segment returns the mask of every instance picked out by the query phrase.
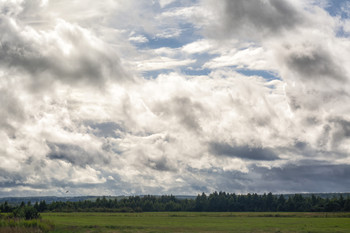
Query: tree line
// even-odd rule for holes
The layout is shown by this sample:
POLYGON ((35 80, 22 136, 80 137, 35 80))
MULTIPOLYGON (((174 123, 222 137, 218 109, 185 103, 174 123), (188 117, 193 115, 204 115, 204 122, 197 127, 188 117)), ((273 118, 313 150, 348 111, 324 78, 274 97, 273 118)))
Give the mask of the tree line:
POLYGON ((331 212, 350 211, 350 196, 345 198, 341 195, 338 197, 328 198, 324 198, 314 195, 306 197, 300 194, 290 195, 286 197, 282 195, 274 195, 271 193, 261 195, 255 194, 240 194, 221 192, 215 192, 208 195, 204 193, 200 194, 194 199, 179 199, 172 195, 154 196, 149 195, 145 196, 132 196, 122 199, 102 197, 93 201, 89 200, 73 202, 69 201, 55 201, 48 204, 44 201, 36 202, 34 205, 29 202, 26 204, 22 202, 20 206, 14 206, 10 205, 6 202, 0 205, 0 212, 11 212, 22 215, 26 214, 36 216, 37 213, 49 211, 56 212, 140 212, 163 211, 182 211, 215 212, 274 212, 278 211, 293 212, 331 212))

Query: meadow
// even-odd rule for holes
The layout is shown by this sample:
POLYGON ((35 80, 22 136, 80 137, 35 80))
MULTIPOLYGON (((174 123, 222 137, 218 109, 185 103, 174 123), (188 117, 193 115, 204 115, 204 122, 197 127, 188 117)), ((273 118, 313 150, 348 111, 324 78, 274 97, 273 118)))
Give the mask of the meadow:
POLYGON ((268 232, 283 232, 287 233, 292 232, 303 232, 307 233, 312 232, 335 232, 350 232, 350 213, 285 213, 281 212, 261 213, 253 212, 236 213, 227 212, 223 213, 213 212, 147 212, 143 213, 41 213, 42 219, 52 222, 55 226, 54 230, 49 232, 61 233, 66 232, 88 233, 107 232, 243 232, 255 232, 259 233, 268 232))

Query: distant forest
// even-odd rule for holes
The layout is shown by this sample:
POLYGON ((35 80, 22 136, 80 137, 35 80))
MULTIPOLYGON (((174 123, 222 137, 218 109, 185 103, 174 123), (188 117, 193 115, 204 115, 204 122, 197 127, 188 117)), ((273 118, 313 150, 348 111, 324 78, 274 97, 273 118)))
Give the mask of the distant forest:
POLYGON ((170 211, 187 211, 210 212, 274 212, 278 211, 287 212, 331 212, 350 211, 350 196, 344 198, 341 194, 332 198, 324 198, 315 195, 305 196, 299 194, 289 195, 286 197, 283 195, 274 195, 271 193, 261 195, 253 194, 238 195, 233 193, 219 192, 215 192, 208 195, 203 193, 194 199, 180 199, 172 195, 154 196, 149 195, 145 196, 132 196, 121 199, 104 197, 97 198, 95 201, 87 200, 74 202, 68 201, 57 201, 47 204, 45 200, 34 203, 25 203, 23 202, 19 205, 12 205, 5 202, 0 205, 0 211, 4 213, 21 213, 21 209, 34 212, 133 212, 170 211))

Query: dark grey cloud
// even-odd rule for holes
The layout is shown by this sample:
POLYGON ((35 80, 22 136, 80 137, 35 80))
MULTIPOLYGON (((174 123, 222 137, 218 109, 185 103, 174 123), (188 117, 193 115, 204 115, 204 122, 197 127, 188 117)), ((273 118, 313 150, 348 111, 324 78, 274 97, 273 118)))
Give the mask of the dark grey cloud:
POLYGON ((37 167, 42 165, 31 164, 33 165, 24 164, 20 164, 21 170, 7 169, 0 168, 0 194, 8 192, 12 196, 24 196, 25 194, 21 192, 17 191, 18 192, 5 191, 5 188, 15 189, 25 187, 30 188, 33 192, 37 192, 34 190, 38 190, 49 189, 55 186, 55 184, 51 184, 47 179, 46 175, 41 173, 41 171, 38 171, 37 167), (41 178, 39 182, 31 180, 30 178, 32 175, 41 178))
POLYGON ((179 123, 183 125, 186 128, 193 131, 198 133, 202 130, 200 125, 199 118, 203 116, 204 111, 204 107, 198 102, 193 101, 188 97, 173 97, 170 101, 159 103, 154 107, 153 111, 158 115, 163 115, 163 114, 167 117, 176 117, 179 123))
POLYGON ((187 167, 188 171, 193 174, 197 174, 202 179, 190 179, 188 182, 189 185, 191 185, 191 189, 197 192, 211 192, 215 190, 217 191, 219 190, 231 192, 244 192, 247 185, 251 181, 247 174, 240 171, 225 171, 221 168, 217 167, 213 167, 208 169, 198 169, 187 167))
POLYGON ((2 168, 0 168, 0 187, 15 187, 17 182, 18 184, 24 183, 25 179, 25 174, 22 174, 18 172, 13 171, 9 171, 2 168))
POLYGON ((76 144, 51 143, 47 143, 51 151, 47 154, 47 158, 54 160, 63 160, 70 163, 75 166, 79 166, 84 167, 87 165, 95 165, 99 164, 106 165, 110 163, 110 159, 108 155, 102 154, 97 151, 89 151, 76 144))
POLYGON ((269 190, 275 192, 280 192, 284 189, 284 192, 345 192, 349 191, 350 183, 349 176, 350 178, 350 165, 334 164, 330 164, 327 162, 323 162, 312 160, 307 161, 301 161, 300 164, 291 164, 281 167, 275 167, 270 169, 262 167, 256 167, 255 165, 253 172, 259 174, 260 178, 253 183, 257 186, 252 188, 256 190, 269 190))
POLYGON ((233 36, 244 37, 251 39, 255 39, 256 37, 276 34, 293 29, 297 25, 302 23, 304 17, 289 1, 283 0, 259 0, 255 1, 245 0, 236 0, 234 1, 228 0, 222 1, 211 1, 214 9, 214 13, 219 19, 219 23, 212 28, 209 28, 210 37, 220 37, 223 39, 233 36))
MULTIPOLYGON (((333 149, 335 149, 340 145, 341 145, 343 141, 350 138, 350 121, 347 120, 342 117, 336 117, 329 119, 329 126, 331 130, 331 134, 329 139, 331 142, 333 149)), ((329 133, 329 129, 328 131, 326 127, 325 132, 325 133, 329 133)))
POLYGON ((209 150, 212 153, 216 155, 222 155, 226 156, 239 158, 249 160, 254 160, 269 161, 278 160, 279 158, 278 156, 272 149, 268 148, 255 147, 246 145, 247 146, 232 146, 226 143, 211 142, 210 144, 209 142, 209 150))
POLYGON ((218 190, 240 193, 256 192, 258 193, 271 192, 276 193, 321 192, 349 192, 350 182, 348 178, 350 174, 350 165, 331 164, 326 161, 308 160, 304 160, 296 164, 289 164, 279 167, 266 168, 254 165, 250 166, 248 172, 232 171, 225 171, 219 168, 205 169, 190 171, 203 177, 203 181, 198 181, 197 184, 193 184, 193 188, 200 188, 200 185, 204 183, 204 186, 211 191, 218 190))
POLYGON ((334 81, 343 82, 347 79, 345 73, 342 68, 338 65, 332 57, 330 52, 325 51, 321 48, 312 48, 312 46, 307 46, 302 50, 298 50, 289 54, 286 60, 287 65, 292 71, 297 72, 304 81, 315 81, 324 78, 330 79, 334 81))
POLYGON ((118 131, 124 131, 123 127, 118 124, 114 122, 107 122, 97 123, 89 122, 85 124, 92 129, 91 130, 92 134, 93 134, 98 137, 109 137, 118 138, 118 131))
POLYGON ((40 5, 42 4, 42 0, 24 0, 19 3, 15 3, 10 1, 4 1, 0 3, 0 13, 3 15, 14 17, 18 17, 26 19, 36 16, 40 17, 40 14, 37 13, 40 11, 40 5))
POLYGON ((324 150, 324 147, 315 148, 309 143, 305 141, 302 141, 296 140, 294 144, 293 143, 290 147, 284 148, 279 148, 279 151, 283 153, 288 153, 297 155, 301 155, 305 157, 306 158, 312 158, 323 157, 324 155, 332 153, 333 157, 335 153, 324 150))
POLYGON ((177 170, 174 166, 175 165, 171 164, 165 156, 163 156, 157 159, 148 158, 145 162, 145 165, 155 170, 160 171, 173 171, 173 172, 177 170))
MULTIPOLYGON (((47 172, 43 171, 39 172, 34 169, 35 164, 41 161, 33 161, 33 163, 28 166, 24 166, 22 171, 10 171, 0 168, 0 196, 38 196, 51 195, 55 192, 55 195, 67 195, 66 190, 69 190, 69 195, 75 195, 77 196, 82 194, 82 192, 89 194, 89 191, 96 190, 98 195, 102 195, 101 190, 114 190, 114 192, 125 193, 128 188, 126 183, 120 180, 119 176, 116 174, 112 174, 114 179, 103 182, 96 183, 86 182, 82 181, 78 182, 63 178, 61 179, 54 177, 47 176, 47 172), (30 177, 34 176, 36 177, 40 174, 40 178, 33 182, 30 177), (5 189, 20 189, 23 188, 27 190, 17 191, 9 191, 5 189)), ((110 175, 102 172, 101 177, 110 175)), ((70 169, 68 173, 72 174, 70 169)), ((55 172, 63 172, 59 170, 55 172)), ((67 175, 68 174, 64 174, 63 177, 67 175)))
POLYGON ((288 151, 294 154, 302 155, 308 157, 318 157, 320 156, 324 158, 331 156, 335 158, 345 158, 349 156, 345 151, 340 149, 343 144, 350 138, 350 121, 341 116, 335 117, 336 116, 323 120, 319 119, 316 121, 305 125, 308 127, 319 127, 322 129, 317 138, 316 145, 312 145, 306 141, 300 141, 296 140, 295 144, 285 148, 278 148, 282 153, 288 151))
POLYGON ((202 129, 201 128, 198 118, 198 113, 200 113, 203 109, 201 105, 201 104, 193 102, 190 98, 184 97, 180 97, 182 98, 176 98, 173 100, 174 106, 174 110, 178 117, 181 123, 187 127, 188 128, 198 132, 202 129))
POLYGON ((16 126, 18 124, 22 124, 26 119, 25 111, 24 110, 22 104, 15 95, 15 93, 11 90, 6 89, 0 87, 0 101, 1 105, 0 110, 0 130, 7 133, 9 137, 15 137, 16 135, 16 131, 18 130, 16 126))
POLYGON ((59 188, 63 188, 66 190, 74 191, 74 189, 85 188, 83 189, 101 188, 104 186, 104 183, 99 183, 73 182, 69 180, 60 179, 56 179, 54 178, 50 180, 50 182, 52 185, 52 187, 59 188))
POLYGON ((340 159, 348 158, 348 154, 336 147, 330 149, 327 144, 332 143, 331 138, 327 135, 320 134, 319 139, 315 144, 305 141, 296 140, 288 146, 282 147, 275 147, 274 150, 277 153, 282 155, 297 156, 302 156, 306 160, 318 159, 325 159, 329 158, 340 159))

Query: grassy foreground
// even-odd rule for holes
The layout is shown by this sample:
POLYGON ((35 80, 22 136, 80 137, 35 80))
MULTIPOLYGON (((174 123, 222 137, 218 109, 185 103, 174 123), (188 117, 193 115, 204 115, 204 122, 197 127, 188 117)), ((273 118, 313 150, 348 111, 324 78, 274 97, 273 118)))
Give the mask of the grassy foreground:
POLYGON ((55 225, 55 230, 51 232, 87 232, 91 233, 98 232, 259 232, 350 232, 350 213, 249 213, 220 213, 170 212, 150 212, 146 213, 42 213, 42 219, 52 221, 55 225))
POLYGON ((53 229, 54 229, 54 227, 52 223, 46 220, 36 219, 31 220, 19 219, 2 218, 1 220, 0 218, 0 233, 44 233, 48 232, 53 229))

